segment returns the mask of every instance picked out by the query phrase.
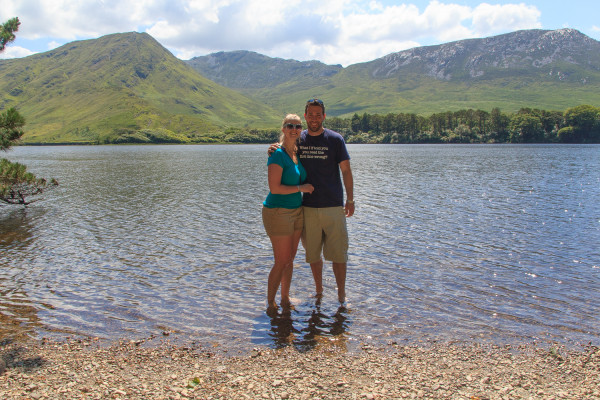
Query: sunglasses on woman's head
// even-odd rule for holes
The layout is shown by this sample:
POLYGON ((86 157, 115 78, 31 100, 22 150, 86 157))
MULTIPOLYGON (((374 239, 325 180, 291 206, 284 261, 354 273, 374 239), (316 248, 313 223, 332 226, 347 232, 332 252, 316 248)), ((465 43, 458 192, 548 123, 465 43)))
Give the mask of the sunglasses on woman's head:
POLYGON ((300 124, 294 124, 288 123, 284 126, 289 129, 302 129, 302 125, 300 124))

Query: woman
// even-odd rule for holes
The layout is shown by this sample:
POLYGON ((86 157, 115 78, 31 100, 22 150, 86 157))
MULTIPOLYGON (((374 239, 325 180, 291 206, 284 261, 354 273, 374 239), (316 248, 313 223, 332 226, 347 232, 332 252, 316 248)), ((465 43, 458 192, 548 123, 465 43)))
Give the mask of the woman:
POLYGON ((297 154, 298 142, 302 128, 301 118, 295 114, 288 114, 284 119, 282 124, 280 142, 281 146, 268 158, 268 181, 270 192, 263 204, 262 216, 265 229, 271 241, 274 255, 274 263, 268 278, 268 288, 267 292, 268 312, 278 309, 275 299, 278 288, 281 282, 281 306, 290 306, 289 293, 293 270, 293 261, 295 257, 303 227, 302 192, 311 193, 314 189, 311 184, 303 183, 306 179, 306 171, 300 162, 297 154))

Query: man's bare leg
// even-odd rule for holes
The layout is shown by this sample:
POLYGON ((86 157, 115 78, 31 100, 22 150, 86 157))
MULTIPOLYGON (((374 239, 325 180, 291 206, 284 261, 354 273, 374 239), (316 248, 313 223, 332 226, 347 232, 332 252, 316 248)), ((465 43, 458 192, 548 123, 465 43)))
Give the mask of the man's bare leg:
POLYGON ((333 263, 332 266, 338 289, 338 299, 340 303, 344 303, 346 298, 345 289, 346 276, 347 264, 345 263, 333 263))
POLYGON ((316 296, 318 297, 322 296, 323 290, 322 280, 323 266, 323 261, 321 258, 321 260, 315 263, 310 264, 315 284, 316 296))

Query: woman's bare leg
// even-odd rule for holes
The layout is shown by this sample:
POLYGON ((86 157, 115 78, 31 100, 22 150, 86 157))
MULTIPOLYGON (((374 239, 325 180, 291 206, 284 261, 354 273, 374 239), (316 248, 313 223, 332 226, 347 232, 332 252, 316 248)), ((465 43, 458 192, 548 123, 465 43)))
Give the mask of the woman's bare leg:
POLYGON ((295 258, 302 231, 297 229, 292 236, 292 246, 290 256, 290 260, 288 266, 284 270, 282 275, 281 284, 281 302, 282 306, 288 307, 291 303, 290 302, 289 294, 293 272, 293 262, 295 258))
MULTIPOLYGON (((287 269, 290 269, 291 257, 293 249, 294 235, 290 235, 288 236, 272 236, 270 237, 272 244, 274 259, 274 263, 268 278, 267 297, 268 309, 277 308, 277 305, 275 299, 279 286, 287 269)), ((288 303, 289 301, 289 292, 288 293, 288 303)), ((291 283, 291 275, 289 279, 291 283)), ((289 291, 289 285, 287 289, 289 291)))

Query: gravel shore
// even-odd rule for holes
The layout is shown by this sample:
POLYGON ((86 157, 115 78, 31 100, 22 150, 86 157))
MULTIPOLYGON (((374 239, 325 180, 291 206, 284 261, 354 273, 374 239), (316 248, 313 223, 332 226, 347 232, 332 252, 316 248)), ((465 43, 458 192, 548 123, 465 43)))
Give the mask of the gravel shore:
POLYGON ((468 399, 600 399, 600 349, 593 346, 572 350, 557 346, 538 347, 534 344, 501 347, 488 345, 437 343, 418 346, 406 346, 392 343, 381 348, 365 345, 357 352, 349 353, 332 346, 301 352, 291 346, 279 350, 258 348, 240 356, 218 354, 196 345, 174 345, 163 339, 118 342, 107 345, 95 340, 70 339, 63 342, 47 341, 20 343, 0 343, 0 399, 468 399))

